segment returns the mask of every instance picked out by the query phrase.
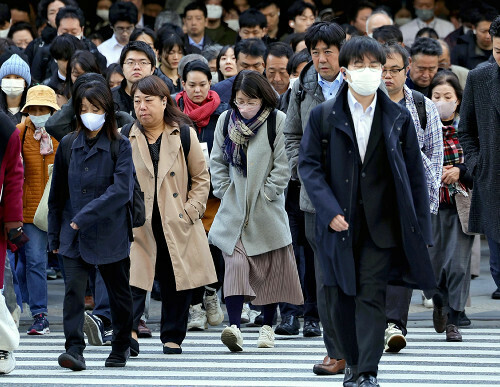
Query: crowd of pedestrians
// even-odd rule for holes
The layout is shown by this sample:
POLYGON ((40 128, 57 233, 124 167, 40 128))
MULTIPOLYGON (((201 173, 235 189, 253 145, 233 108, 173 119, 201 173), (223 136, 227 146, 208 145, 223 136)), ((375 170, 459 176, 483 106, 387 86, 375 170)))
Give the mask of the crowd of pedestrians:
POLYGON ((345 374, 343 386, 378 386, 378 365, 383 352, 399 352, 405 348, 410 304, 414 288, 421 291, 424 305, 433 309, 433 327, 450 342, 462 342, 461 327, 471 324, 465 313, 472 278, 479 275, 480 235, 484 235, 489 246, 491 274, 496 285, 491 298, 500 300, 500 183, 498 162, 500 111, 500 10, 490 3, 461 1, 450 9, 433 0, 415 0, 400 9, 398 2, 358 1, 347 7, 329 1, 296 0, 290 5, 277 0, 227 2, 220 0, 193 1, 101 0, 84 5, 71 0, 42 0, 0 4, 0 215, 0 375, 15 369, 14 352, 19 343, 18 325, 21 311, 33 317, 27 335, 50 334, 47 281, 60 275, 65 285, 63 312, 65 351, 58 357, 59 366, 76 371, 86 369, 84 349, 88 345, 112 345, 105 367, 124 367, 130 357, 140 356, 140 338, 153 336, 147 324, 151 298, 161 301, 160 337, 163 354, 180 355, 187 330, 203 330, 224 322, 223 302, 229 323, 222 331, 221 341, 231 352, 242 351, 244 325, 260 327, 257 348, 274 348, 276 335, 296 337, 301 330, 305 337, 324 336, 325 359, 312 367, 317 375, 345 374))

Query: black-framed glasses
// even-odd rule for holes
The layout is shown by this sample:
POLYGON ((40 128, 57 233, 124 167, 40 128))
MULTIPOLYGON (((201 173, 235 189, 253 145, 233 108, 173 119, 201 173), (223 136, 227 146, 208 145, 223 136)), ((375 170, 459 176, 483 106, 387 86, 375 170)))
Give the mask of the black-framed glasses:
POLYGON ((391 76, 397 76, 399 72, 405 69, 405 67, 401 67, 403 68, 396 68, 388 69, 382 68, 382 76, 384 76, 389 72, 391 76))

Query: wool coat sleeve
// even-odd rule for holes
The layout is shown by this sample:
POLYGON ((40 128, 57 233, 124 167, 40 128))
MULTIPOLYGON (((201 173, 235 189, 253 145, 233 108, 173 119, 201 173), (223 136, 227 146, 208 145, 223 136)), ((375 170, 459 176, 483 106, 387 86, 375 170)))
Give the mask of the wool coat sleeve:
POLYGON ((222 148, 223 142, 224 144, 223 128, 225 117, 228 113, 227 111, 220 115, 216 126, 212 151, 210 155, 210 171, 214 196, 222 199, 231 182, 231 178, 229 174, 229 166, 228 161, 224 160, 222 148))
POLYGON ((19 131, 17 128, 10 137, 2 162, 5 163, 5 174, 4 178, 1 198, 3 209, 3 222, 22 222, 23 218, 23 205, 22 201, 23 191, 23 166, 21 156, 21 146, 19 136, 19 131))
POLYGON ((300 113, 300 102, 297 96, 297 94, 300 84, 299 79, 292 87, 290 94, 290 96, 284 129, 285 143, 285 147, 291 172, 292 179, 298 180, 298 175, 297 171, 299 160, 299 148, 303 134, 302 121, 300 113))
POLYGON ((132 159, 132 152, 130 142, 123 137, 120 139, 119 152, 116 161, 113 178, 113 182, 102 195, 86 204, 73 218, 71 221, 75 223, 79 228, 83 230, 96 224, 103 216, 114 212, 128 203, 132 198, 134 187, 134 167, 132 159))

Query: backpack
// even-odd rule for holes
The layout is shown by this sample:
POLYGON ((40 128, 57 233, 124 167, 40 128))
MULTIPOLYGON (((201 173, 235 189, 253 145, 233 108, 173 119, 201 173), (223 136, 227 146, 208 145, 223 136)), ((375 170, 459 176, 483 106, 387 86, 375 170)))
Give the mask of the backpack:
MULTIPOLYGON (((271 148, 272 152, 274 152, 274 144, 276 137, 276 109, 269 114, 267 128, 267 132, 269 144, 271 148)), ((228 134, 228 130, 229 120, 232 113, 232 109, 229 109, 225 117, 223 128, 223 137, 226 138, 228 134)))
POLYGON ((425 96, 421 93, 415 90, 411 90, 418 115, 420 123, 421 128, 425 131, 427 124, 427 119, 425 101, 425 96))

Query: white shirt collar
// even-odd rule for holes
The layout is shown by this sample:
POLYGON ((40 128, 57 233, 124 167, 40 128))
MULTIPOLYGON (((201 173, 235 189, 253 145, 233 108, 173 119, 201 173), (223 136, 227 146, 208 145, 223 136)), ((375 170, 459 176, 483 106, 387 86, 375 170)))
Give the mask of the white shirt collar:
POLYGON ((351 112, 353 112, 360 109, 360 113, 364 114, 368 114, 371 117, 373 117, 376 104, 377 100, 377 92, 375 92, 374 98, 373 100, 366 110, 363 110, 363 106, 357 101, 352 93, 350 87, 348 90, 348 102, 351 112))

